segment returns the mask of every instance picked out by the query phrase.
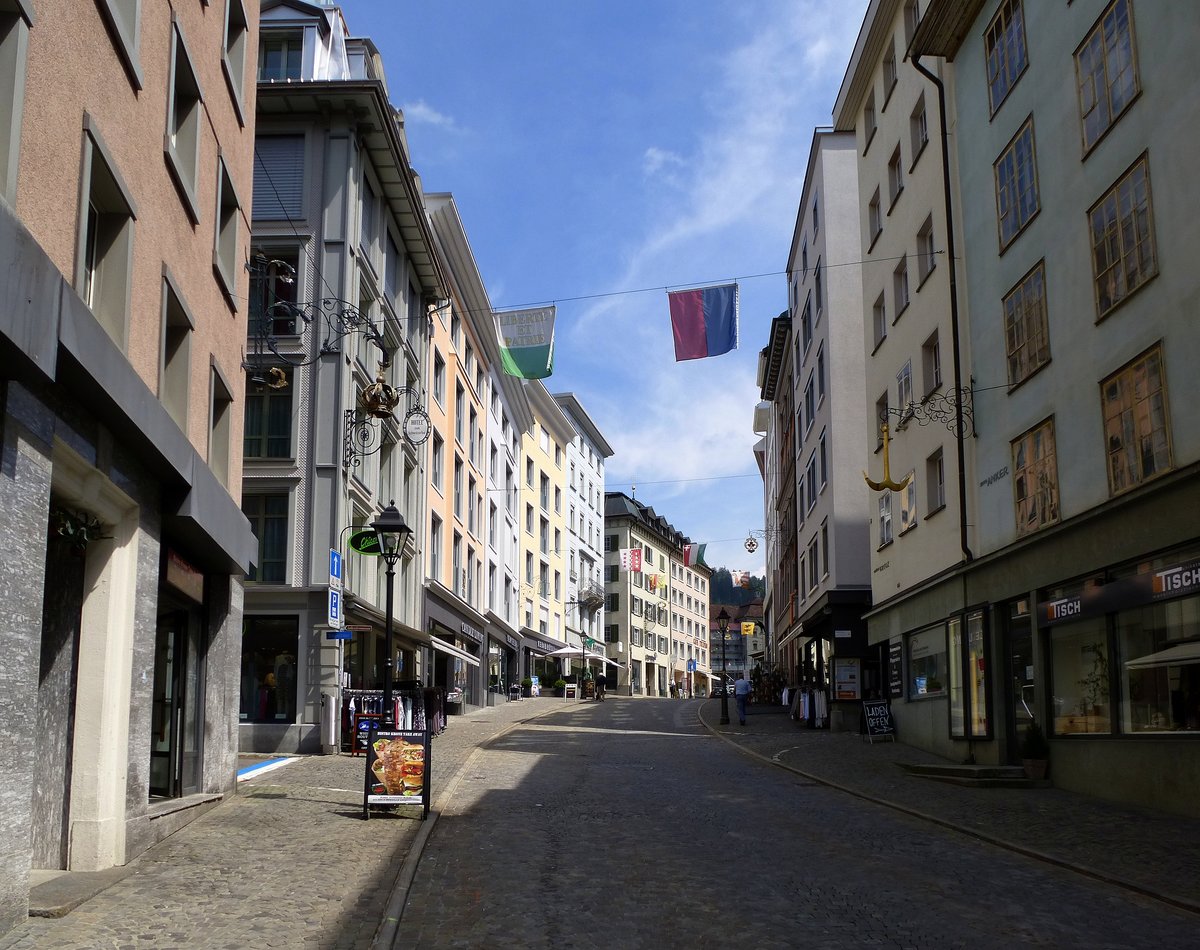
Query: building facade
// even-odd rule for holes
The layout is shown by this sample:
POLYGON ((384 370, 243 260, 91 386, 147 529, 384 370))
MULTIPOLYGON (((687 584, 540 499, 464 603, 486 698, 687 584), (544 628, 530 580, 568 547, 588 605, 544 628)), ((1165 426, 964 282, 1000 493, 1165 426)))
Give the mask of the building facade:
POLYGON ((246 259, 255 98, 249 53, 256 45, 256 19, 236 0, 223 11, 152 4, 37 4, 8 0, 0 9, 0 203, 0 437, 0 538, 19 557, 0 576, 8 621, 6 655, 0 679, 0 933, 26 916, 31 869, 98 870, 124 864, 235 790, 237 680, 243 609, 242 577, 253 561, 253 535, 239 508, 243 395, 240 364, 246 325, 246 259))
POLYGON ((605 625, 603 609, 605 597, 603 572, 604 480, 605 460, 613 455, 613 451, 575 393, 554 393, 554 398, 574 427, 576 434, 567 445, 566 512, 567 577, 566 632, 568 645, 586 645, 589 651, 599 651, 605 625))
POLYGON ((257 309, 246 344, 248 384, 242 505, 258 540, 257 564, 248 577, 240 710, 244 751, 316 751, 346 744, 351 712, 378 705, 388 660, 397 683, 428 679, 433 665, 432 639, 424 628, 421 592, 426 560, 426 424, 436 401, 426 399, 431 315, 447 295, 447 285, 408 152, 400 113, 390 103, 382 62, 370 40, 350 38, 340 9, 269 0, 261 8, 253 194, 252 303, 257 309), (387 579, 379 557, 360 552, 352 542, 392 501, 413 531, 394 574, 394 655, 385 655, 387 579), (341 558, 340 617, 330 608, 332 563, 341 558))

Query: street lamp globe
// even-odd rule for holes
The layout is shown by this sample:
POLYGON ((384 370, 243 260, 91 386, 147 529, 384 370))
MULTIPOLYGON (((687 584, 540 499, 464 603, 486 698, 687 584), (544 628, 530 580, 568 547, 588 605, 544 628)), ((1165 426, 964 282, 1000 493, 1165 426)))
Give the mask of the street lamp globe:
POLYGON ((395 567, 407 538, 412 532, 396 508, 393 499, 371 525, 376 535, 380 553, 386 563, 387 584, 386 589, 385 634, 385 658, 383 692, 383 726, 390 729, 395 724, 394 707, 392 701, 392 652, 394 581, 395 567))

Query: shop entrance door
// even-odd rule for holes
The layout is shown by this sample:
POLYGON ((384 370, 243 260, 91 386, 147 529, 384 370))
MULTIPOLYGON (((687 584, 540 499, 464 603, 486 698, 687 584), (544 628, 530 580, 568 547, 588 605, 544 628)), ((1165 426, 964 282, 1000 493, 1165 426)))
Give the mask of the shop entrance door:
POLYGON ((190 611, 182 609, 160 614, 156 634, 151 733, 150 797, 178 797, 199 791, 200 779, 202 681, 202 656, 199 621, 190 611))
POLYGON ((1028 613, 1018 614, 1014 609, 1008 618, 1005 635, 1007 656, 1009 663, 1008 728, 1007 760, 1012 763, 1020 762, 1020 741, 1026 727, 1035 716, 1035 679, 1036 673, 1034 661, 1031 618, 1028 613))

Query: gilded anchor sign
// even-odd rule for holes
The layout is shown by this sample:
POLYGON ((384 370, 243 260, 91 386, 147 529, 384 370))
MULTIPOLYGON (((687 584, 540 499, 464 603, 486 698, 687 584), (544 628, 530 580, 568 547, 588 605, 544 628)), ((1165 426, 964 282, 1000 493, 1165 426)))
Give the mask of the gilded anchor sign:
POLYGON ((880 427, 882 435, 883 469, 883 479, 879 481, 872 480, 864 470, 863 475, 866 482, 871 489, 878 492, 884 490, 901 491, 906 488, 912 477, 912 473, 907 474, 902 481, 898 482, 891 480, 889 460, 889 426, 884 422, 880 427))

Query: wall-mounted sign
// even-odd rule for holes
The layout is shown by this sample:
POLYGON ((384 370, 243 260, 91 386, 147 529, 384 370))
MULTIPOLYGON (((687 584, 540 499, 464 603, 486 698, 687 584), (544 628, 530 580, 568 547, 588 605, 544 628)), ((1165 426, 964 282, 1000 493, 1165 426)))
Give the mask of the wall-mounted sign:
POLYGON ((173 550, 167 548, 165 560, 165 580, 169 585, 198 603, 204 603, 204 575, 173 550))
POLYGON ((888 663, 889 695, 893 697, 901 697, 903 693, 903 642, 899 640, 889 641, 888 652, 888 663))
POLYGON ((834 658, 834 699, 839 700, 858 700, 860 696, 860 660, 856 658, 834 658))
POLYGON ((351 535, 348 543, 351 549, 363 555, 376 556, 380 554, 378 538, 374 530, 363 530, 351 535))

